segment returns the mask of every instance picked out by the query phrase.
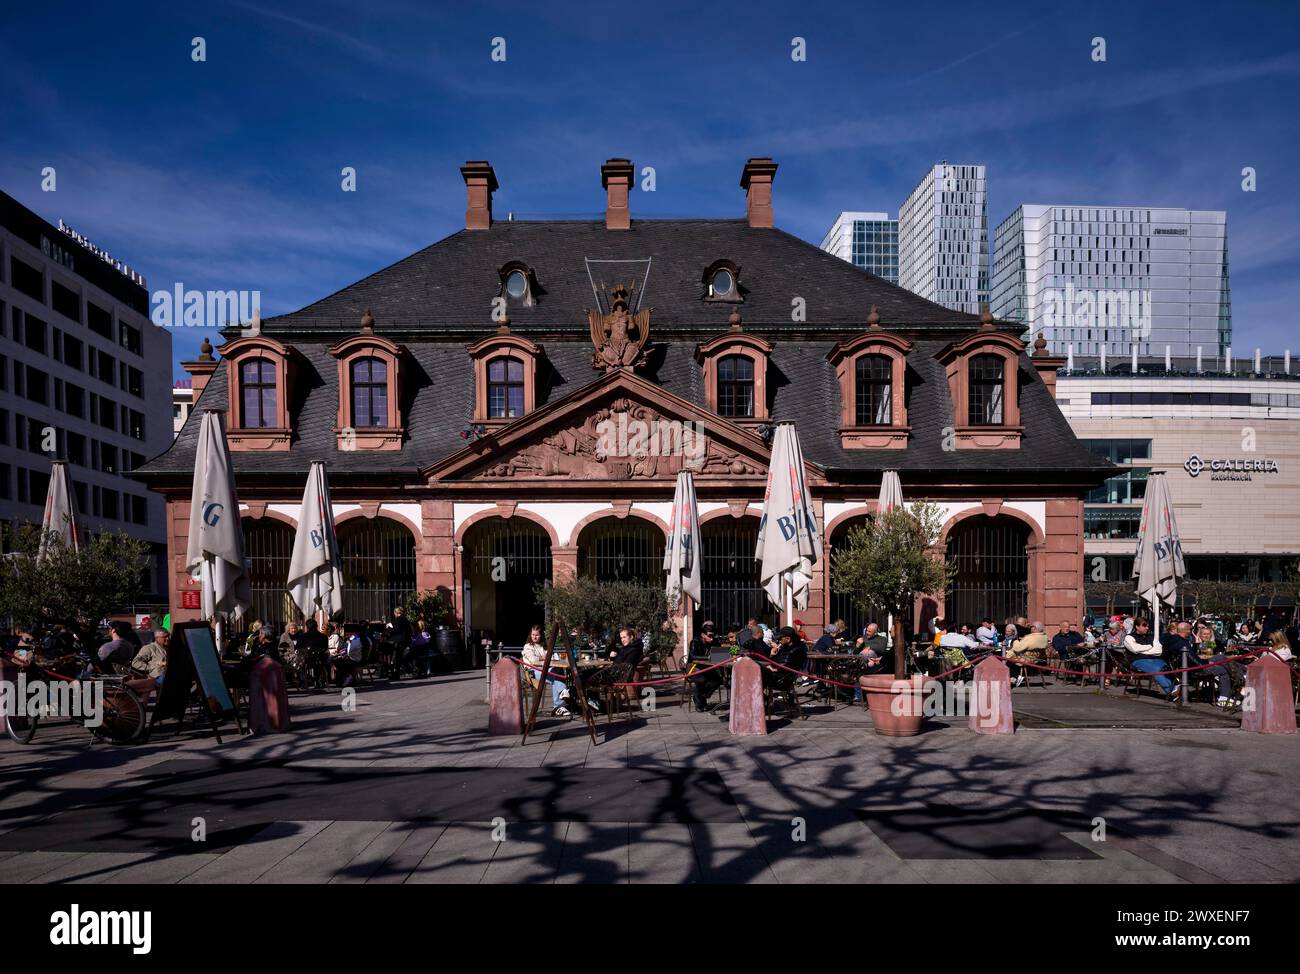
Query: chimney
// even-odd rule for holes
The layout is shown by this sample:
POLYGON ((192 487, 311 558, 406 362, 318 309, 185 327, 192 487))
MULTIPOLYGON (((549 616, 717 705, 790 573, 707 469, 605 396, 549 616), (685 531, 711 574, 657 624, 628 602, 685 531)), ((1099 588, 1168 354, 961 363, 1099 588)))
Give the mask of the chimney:
POLYGON ((746 210, 749 227, 757 228, 771 228, 775 225, 772 203, 772 183, 778 167, 770 157, 753 157, 748 160, 742 171, 740 186, 746 190, 746 210))
POLYGON ((467 187, 466 230, 484 230, 490 228, 492 221, 492 195, 499 187, 494 171, 490 163, 486 161, 468 161, 460 170, 467 187))
POLYGON ((628 230, 630 226, 629 194, 633 170, 630 160, 622 158, 610 158, 601 167, 602 186, 607 191, 607 202, 605 222, 607 230, 628 230))
POLYGON ((203 338, 198 359, 182 362, 180 367, 191 375, 191 387, 192 391, 191 404, 197 403, 209 380, 219 364, 213 356, 213 347, 207 337, 203 338))

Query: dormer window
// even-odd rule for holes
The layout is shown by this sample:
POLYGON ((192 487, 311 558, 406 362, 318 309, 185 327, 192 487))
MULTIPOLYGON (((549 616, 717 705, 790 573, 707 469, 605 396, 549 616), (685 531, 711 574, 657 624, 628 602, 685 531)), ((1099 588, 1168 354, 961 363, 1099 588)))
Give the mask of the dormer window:
POLYGON ((840 442, 845 449, 904 449, 907 445, 910 433, 907 404, 907 357, 912 349, 912 343, 881 327, 874 307, 868 317, 868 329, 854 339, 837 344, 826 357, 836 369, 840 391, 840 442))
POLYGON ((277 424, 277 380, 275 364, 270 360, 261 357, 240 362, 239 376, 241 409, 239 426, 246 429, 274 428, 277 424))
POLYGON ((703 365, 706 401, 709 407, 720 416, 744 422, 765 420, 769 417, 766 386, 767 365, 773 346, 764 339, 742 332, 738 312, 732 311, 732 330, 699 346, 696 351, 696 359, 703 365))
POLYGON ((705 289, 704 300, 731 303, 739 303, 743 301, 741 286, 739 282, 740 272, 739 266, 728 260, 718 260, 705 269, 702 280, 705 289))
POLYGON ((500 284, 499 295, 507 298, 509 303, 529 307, 534 306, 537 302, 537 297, 540 292, 536 277, 531 267, 520 261, 511 261, 499 269, 500 284))
POLYGON ((388 371, 386 363, 381 359, 373 357, 364 357, 351 361, 351 426, 356 427, 384 427, 388 425, 388 371))
POLYGON ((717 377, 718 413, 729 418, 752 418, 754 414, 754 362, 751 357, 744 355, 730 355, 719 358, 717 365, 717 377))
POLYGON ((492 426, 497 426, 528 414, 537 407, 537 375, 543 352, 541 346, 510 332, 508 324, 501 324, 499 332, 471 345, 467 348, 474 363, 475 379, 475 395, 472 422, 492 426))
POLYGON ((337 343, 329 350, 337 361, 338 389, 338 410, 336 418, 336 447, 342 451, 367 450, 392 451, 401 449, 404 433, 400 411, 401 365, 406 353, 404 348, 385 338, 374 334, 372 317, 368 313, 363 319, 362 333, 337 343))
POLYGON ((228 421, 227 440, 232 451, 285 451, 289 449, 291 435, 288 411, 289 395, 294 379, 294 356, 292 348, 266 336, 259 334, 237 339, 223 346, 221 351, 227 367, 228 397, 228 421))
POLYGON ((525 413, 525 365, 521 359, 508 356, 499 356, 489 360, 487 364, 487 405, 488 419, 517 418, 525 413))
POLYGON ((878 354, 864 354, 857 358, 855 368, 855 401, 856 424, 860 426, 873 425, 887 425, 891 424, 892 375, 891 360, 886 356, 878 354))
POLYGON ((979 330, 951 344, 939 353, 938 358, 946 369, 955 428, 954 446, 959 449, 1019 448, 1022 431, 1019 409, 1019 358, 1025 347, 1019 339, 996 328, 987 312, 979 330))
POLYGON ((970 425, 1001 425, 1003 421, 1004 377, 1004 359, 999 355, 984 354, 971 357, 969 368, 969 394, 968 413, 970 425))

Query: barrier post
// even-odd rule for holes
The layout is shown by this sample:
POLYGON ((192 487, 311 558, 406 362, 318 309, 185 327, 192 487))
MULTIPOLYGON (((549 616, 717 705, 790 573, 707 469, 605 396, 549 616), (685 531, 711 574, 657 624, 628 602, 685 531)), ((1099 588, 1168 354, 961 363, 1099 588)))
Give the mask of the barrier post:
POLYGON ((1292 676, 1290 667, 1276 656, 1266 652, 1257 660, 1246 667, 1247 678, 1241 730, 1259 733, 1293 734, 1298 732, 1292 693, 1292 676))
POLYGON ((730 733, 735 736, 761 736, 767 733, 763 696, 762 677, 759 665, 751 659, 741 658, 732 666, 729 724, 730 733))
POLYGON ((1014 724, 1009 669, 1003 661, 993 656, 988 656, 974 667, 974 676, 968 700, 969 718, 969 730, 979 734, 1014 734, 1014 724))
MULTIPOLYGON (((491 673, 489 711, 489 733, 493 735, 520 735, 523 727, 523 700, 519 665, 509 658, 502 656, 492 668, 491 673)), ((545 684, 539 681, 538 694, 544 690, 545 684)))

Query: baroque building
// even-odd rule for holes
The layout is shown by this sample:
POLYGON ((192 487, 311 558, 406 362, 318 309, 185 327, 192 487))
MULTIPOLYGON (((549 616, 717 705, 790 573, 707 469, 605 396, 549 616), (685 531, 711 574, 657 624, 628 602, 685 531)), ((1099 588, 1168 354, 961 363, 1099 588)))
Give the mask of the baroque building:
MULTIPOLYGON (((1053 400, 1058 359, 1024 345, 1021 325, 946 309, 846 263, 774 227, 772 159, 754 157, 742 169, 747 216, 733 220, 633 220, 629 211, 632 163, 612 158, 599 169, 607 203, 604 221, 494 221, 496 174, 486 161, 461 167, 467 190, 466 228, 302 310, 226 331, 222 345, 183 365, 193 377, 195 410, 223 409, 237 477, 258 618, 282 619, 294 520, 310 461, 327 461, 345 573, 348 617, 384 618, 406 590, 441 589, 452 600, 460 623, 516 645, 538 618, 534 586, 578 573, 663 585, 662 556, 676 473, 693 470, 700 504, 704 596, 697 615, 723 625, 755 614, 772 620, 753 558, 774 423, 795 422, 828 555, 817 568, 810 607, 798 615, 811 632, 841 615, 857 626, 863 616, 829 585, 829 552, 873 512, 883 470, 898 470, 906 499, 940 504, 945 524, 934 555, 956 561, 958 577, 938 605, 918 606, 918 615, 939 611, 963 621, 1022 612, 1052 621, 1083 615, 1083 500, 1112 468, 1081 445, 1053 400)), ((139 474, 167 498, 172 606, 178 618, 197 614, 184 559, 198 418, 191 415, 172 446, 139 474)))

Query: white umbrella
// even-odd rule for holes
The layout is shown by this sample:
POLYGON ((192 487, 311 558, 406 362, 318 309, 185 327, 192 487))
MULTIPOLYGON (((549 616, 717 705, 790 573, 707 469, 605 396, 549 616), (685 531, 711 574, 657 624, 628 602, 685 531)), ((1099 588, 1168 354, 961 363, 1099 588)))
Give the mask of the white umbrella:
POLYGON ((668 573, 666 592, 670 601, 676 605, 684 592, 698 604, 701 598, 702 560, 698 549, 699 527, 697 499, 691 472, 683 470, 677 476, 668 541, 663 562, 663 570, 668 573))
MULTIPOLYGON (((888 470, 883 473, 878 502, 878 512, 884 513, 896 508, 904 507, 900 480, 896 471, 888 470)), ((887 621, 888 631, 888 643, 892 648, 895 640, 893 615, 889 612, 887 621)))
POLYGON ((326 469, 323 461, 314 461, 311 466, 299 514, 287 585, 294 602, 305 617, 311 618, 320 610, 329 618, 342 608, 342 570, 338 552, 326 469))
POLYGON ((878 508, 881 513, 903 506, 903 500, 900 480, 896 471, 888 470, 883 474, 878 501, 878 508))
POLYGON ((761 564, 760 577, 763 586, 773 604, 786 613, 807 610, 814 563, 822 557, 822 547, 804 474, 804 463, 794 423, 785 422, 776 425, 755 557, 761 564))
POLYGON ((231 612, 238 618, 251 606, 251 592, 243 550, 239 508, 234 482, 232 465, 219 412, 205 409, 200 425, 193 482, 186 559, 187 571, 198 574, 202 587, 202 613, 206 620, 231 612))
POLYGON ((1137 581, 1137 595, 1149 605, 1153 616, 1152 629, 1156 642, 1160 640, 1160 607, 1164 605, 1171 608, 1175 605, 1177 585, 1186 572, 1180 538, 1173 512, 1166 477, 1163 471, 1153 471, 1148 477, 1139 529, 1133 576, 1137 581))
POLYGON ((75 551, 80 547, 75 518, 76 514, 65 463, 61 461, 53 461, 42 521, 42 534, 38 551, 37 562, 43 562, 53 553, 52 535, 60 537, 65 545, 75 551))

